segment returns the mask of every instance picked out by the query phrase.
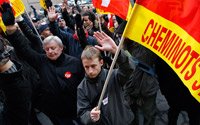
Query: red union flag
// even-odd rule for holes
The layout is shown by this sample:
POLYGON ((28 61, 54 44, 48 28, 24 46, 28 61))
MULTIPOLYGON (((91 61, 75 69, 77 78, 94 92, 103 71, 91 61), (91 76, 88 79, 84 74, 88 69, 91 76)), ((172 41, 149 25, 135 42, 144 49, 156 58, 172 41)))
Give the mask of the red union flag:
POLYGON ((123 19, 128 20, 128 18, 130 15, 130 13, 132 9, 132 7, 129 1, 130 0, 92 0, 93 4, 94 7, 98 9, 103 10, 103 11, 112 13, 122 18, 123 19))
POLYGON ((112 32, 114 32, 114 24, 112 18, 113 18, 113 14, 108 14, 108 20, 109 20, 107 25, 108 29, 112 32))
POLYGON ((176 73, 183 82, 195 99, 200 103, 200 79, 199 75, 200 71, 200 13, 200 4, 199 0, 137 0, 126 27, 123 36, 127 37, 139 43, 148 48, 162 58, 176 73))
MULTIPOLYGON (((25 7, 22 1, 20 0, 0 0, 0 5, 4 3, 2 2, 7 2, 11 4, 15 17, 17 17, 23 13, 25 8, 25 7)), ((4 26, 1 16, 1 12, 0 14, 0 27, 3 29, 4 33, 6 29, 5 28, 5 24, 4 26)))

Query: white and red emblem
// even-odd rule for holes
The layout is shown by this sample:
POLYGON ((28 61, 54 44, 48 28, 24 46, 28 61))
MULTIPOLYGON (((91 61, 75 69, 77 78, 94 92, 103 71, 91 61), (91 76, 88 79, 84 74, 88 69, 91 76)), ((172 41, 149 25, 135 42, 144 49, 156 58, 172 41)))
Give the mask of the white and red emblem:
POLYGON ((71 73, 70 72, 67 72, 66 71, 65 76, 67 79, 71 78, 71 73))

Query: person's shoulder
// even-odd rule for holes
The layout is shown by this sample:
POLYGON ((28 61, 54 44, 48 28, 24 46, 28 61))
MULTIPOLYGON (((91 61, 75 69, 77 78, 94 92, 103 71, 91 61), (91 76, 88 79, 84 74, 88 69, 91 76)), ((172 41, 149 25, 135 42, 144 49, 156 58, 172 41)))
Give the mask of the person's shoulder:
POLYGON ((66 60, 71 61, 77 62, 81 62, 81 60, 76 57, 66 54, 65 55, 66 60))
POLYGON ((73 35, 73 34, 64 30, 60 29, 60 31, 64 33, 65 35, 69 37, 69 36, 72 37, 73 35))
POLYGON ((86 79, 85 77, 84 77, 78 86, 78 90, 83 90, 81 89, 85 90, 87 84, 86 79))
POLYGON ((98 44, 97 40, 93 37, 92 36, 88 36, 88 38, 87 38, 89 43, 93 45, 97 45, 98 44))
POLYGON ((88 34, 88 39, 95 40, 96 40, 93 36, 89 36, 88 34))
POLYGON ((66 54, 65 53, 65 57, 69 59, 75 60, 79 60, 79 59, 73 56, 66 54))

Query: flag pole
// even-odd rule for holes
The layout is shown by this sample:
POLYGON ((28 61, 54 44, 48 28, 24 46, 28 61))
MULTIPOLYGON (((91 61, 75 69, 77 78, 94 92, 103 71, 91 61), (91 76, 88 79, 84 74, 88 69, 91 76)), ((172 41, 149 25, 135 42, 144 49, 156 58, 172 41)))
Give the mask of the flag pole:
POLYGON ((102 32, 102 29, 100 20, 99 13, 97 13, 97 15, 99 27, 100 32, 102 32))
MULTIPOLYGON (((100 32, 102 32, 101 22, 100 19, 99 14, 101 13, 97 13, 97 16, 99 28, 100 32)), ((105 50, 104 53, 105 57, 107 55, 105 50)))
POLYGON ((35 26, 32 21, 32 20, 26 10, 25 8, 25 12, 29 19, 31 23, 34 28, 34 29, 36 32, 41 42, 42 42, 42 40, 35 26))
POLYGON ((103 89, 101 93, 100 100, 99 98, 98 107, 97 105, 98 111, 100 109, 103 98, 108 84, 111 74, 117 59, 119 54, 120 50, 121 49, 124 42, 125 38, 126 37, 122 36, 120 42, 120 43, 117 48, 117 51, 116 52, 113 60, 110 68, 107 76, 106 79, 103 89))

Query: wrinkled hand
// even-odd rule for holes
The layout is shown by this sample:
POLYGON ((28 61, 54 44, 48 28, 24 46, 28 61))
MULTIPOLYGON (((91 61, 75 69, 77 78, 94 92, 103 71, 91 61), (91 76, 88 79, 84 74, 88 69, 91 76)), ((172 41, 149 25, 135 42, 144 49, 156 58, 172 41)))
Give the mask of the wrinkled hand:
POLYGON ((51 7, 53 5, 51 1, 52 0, 45 0, 45 1, 47 8, 51 7))
POLYGON ((100 110, 96 109, 98 108, 96 107, 92 109, 90 113, 90 115, 91 119, 95 122, 99 120, 100 118, 100 110))
POLYGON ((15 19, 14 14, 11 7, 9 3, 2 2, 4 3, 2 4, 1 5, 0 11, 2 15, 2 19, 4 23, 5 26, 14 25, 15 23, 15 19))
POLYGON ((56 17, 58 14, 57 15, 56 10, 54 6, 52 6, 48 8, 48 17, 50 21, 54 21, 56 17))
POLYGON ((98 42, 101 46, 99 46, 95 45, 96 48, 103 51, 109 51, 114 54, 115 54, 116 50, 117 50, 117 46, 113 40, 113 39, 108 36, 108 35, 103 32, 99 33, 101 32, 94 32, 94 36, 93 34, 94 37, 98 42))

